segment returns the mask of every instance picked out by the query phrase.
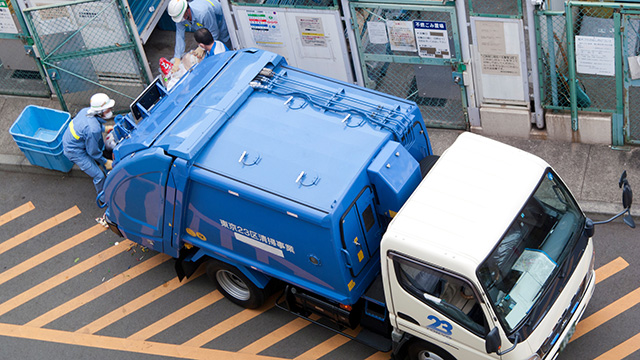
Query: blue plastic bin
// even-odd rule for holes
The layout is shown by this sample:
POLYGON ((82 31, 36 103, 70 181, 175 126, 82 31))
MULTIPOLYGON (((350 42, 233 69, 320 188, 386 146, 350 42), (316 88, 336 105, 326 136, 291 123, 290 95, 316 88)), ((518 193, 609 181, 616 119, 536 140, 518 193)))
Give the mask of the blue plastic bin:
POLYGON ((74 164, 63 155, 62 136, 68 125, 71 118, 69 113, 53 109, 31 105, 28 105, 22 112, 10 129, 10 133, 18 146, 32 164, 50 169, 64 172, 68 172, 74 164))

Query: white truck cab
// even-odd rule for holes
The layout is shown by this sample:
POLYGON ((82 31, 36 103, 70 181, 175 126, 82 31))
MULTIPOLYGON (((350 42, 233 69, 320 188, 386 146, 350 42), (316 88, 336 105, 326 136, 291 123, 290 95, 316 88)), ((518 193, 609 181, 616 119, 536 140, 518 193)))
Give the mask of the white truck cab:
POLYGON ((594 291, 593 244, 585 229, 586 218, 566 186, 546 162, 536 156, 493 140, 464 132, 440 158, 392 221, 382 240, 381 257, 383 284, 392 327, 395 348, 406 350, 412 359, 554 359, 568 340, 594 291))

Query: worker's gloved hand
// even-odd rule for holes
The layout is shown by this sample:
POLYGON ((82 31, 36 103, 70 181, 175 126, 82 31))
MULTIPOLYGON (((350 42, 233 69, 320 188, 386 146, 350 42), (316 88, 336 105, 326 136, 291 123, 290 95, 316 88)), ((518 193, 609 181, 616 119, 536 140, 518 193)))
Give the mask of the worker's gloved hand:
POLYGON ((200 60, 204 58, 205 54, 205 49, 199 46, 193 51, 194 56, 195 55, 200 60))
POLYGON ((107 160, 104 166, 105 166, 105 169, 109 171, 112 170, 112 160, 107 160))
POLYGON ((112 131, 114 127, 113 125, 105 125, 105 133, 108 133, 112 131))
POLYGON ((171 61, 173 65, 171 72, 172 74, 177 72, 179 69, 179 67, 181 62, 179 58, 173 58, 171 61))

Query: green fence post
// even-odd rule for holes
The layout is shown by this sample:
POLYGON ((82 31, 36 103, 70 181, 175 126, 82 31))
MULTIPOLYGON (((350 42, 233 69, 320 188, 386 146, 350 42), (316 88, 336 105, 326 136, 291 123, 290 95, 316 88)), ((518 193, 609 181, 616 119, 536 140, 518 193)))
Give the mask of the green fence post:
POLYGON ((573 25, 572 2, 566 2, 565 5, 566 29, 568 62, 569 80, 569 86, 571 113, 571 125, 573 131, 577 131, 579 127, 578 121, 576 87, 576 70, 575 57, 574 34, 573 25))
POLYGON ((623 63, 622 54, 623 50, 621 24, 621 13, 617 11, 614 14, 614 49, 616 49, 615 54, 615 65, 616 89, 616 112, 612 116, 612 146, 619 146, 624 145, 624 75, 624 71, 618 71, 623 69, 623 63))

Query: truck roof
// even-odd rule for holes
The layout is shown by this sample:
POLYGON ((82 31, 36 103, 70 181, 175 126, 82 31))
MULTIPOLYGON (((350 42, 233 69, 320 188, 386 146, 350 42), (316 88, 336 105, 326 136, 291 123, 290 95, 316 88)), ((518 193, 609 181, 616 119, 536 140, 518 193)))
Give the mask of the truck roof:
POLYGON ((499 142, 471 133, 463 133, 444 153, 390 224, 383 242, 383 251, 392 249, 463 274, 473 273, 477 267, 490 253, 537 186, 545 171, 549 166, 545 161, 529 153, 499 142))
POLYGON ((140 143, 162 147, 168 154, 185 159, 194 165, 257 189, 291 200, 301 205, 327 213, 342 199, 357 177, 366 173, 366 167, 386 142, 393 138, 402 138, 410 128, 418 111, 415 103, 289 67, 281 56, 253 49, 225 53, 219 58, 207 58, 187 76, 193 77, 180 82, 165 101, 154 109, 155 113, 139 131, 140 143), (273 71, 263 75, 265 67, 273 71))

